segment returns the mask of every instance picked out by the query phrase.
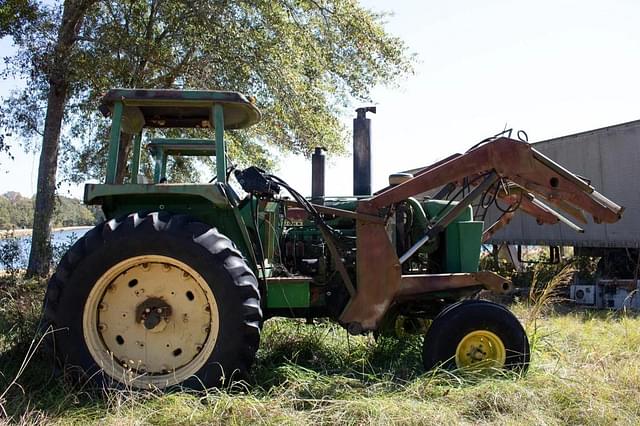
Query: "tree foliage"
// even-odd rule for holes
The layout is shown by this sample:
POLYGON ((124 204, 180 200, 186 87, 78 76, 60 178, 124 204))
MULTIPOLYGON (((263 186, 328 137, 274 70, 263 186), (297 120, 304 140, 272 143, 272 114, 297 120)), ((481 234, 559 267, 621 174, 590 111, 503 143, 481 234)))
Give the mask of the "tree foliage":
POLYGON ((3 0, 0 3, 0 38, 14 34, 19 31, 24 27, 26 23, 36 20, 38 16, 38 6, 34 0, 3 0))
MULTIPOLYGON (((25 197, 16 192, 8 192, 0 196, 0 229, 27 228, 31 227, 34 210, 34 198, 25 197)), ((93 206, 85 206, 79 200, 58 195, 55 210, 52 222, 53 227, 80 226, 87 226, 96 224, 102 217, 102 213, 93 206)))
MULTIPOLYGON (((130 0, 126 1, 99 1, 89 10, 70 57, 73 82, 66 114, 66 130, 62 142, 66 175, 76 181, 103 176, 106 156, 107 122, 95 112, 101 95, 111 87, 185 88, 234 90, 255 96, 263 114, 263 122, 251 130, 231 133, 230 156, 238 161, 269 165, 267 145, 291 152, 309 154, 315 146, 323 146, 334 153, 343 151, 347 137, 339 119, 351 102, 368 100, 370 89, 379 83, 390 84, 411 70, 411 60, 402 41, 383 30, 383 15, 368 11, 353 0, 241 0, 231 1, 197 0, 130 0)), ((59 16, 58 10, 44 8, 34 29, 17 39, 22 52, 9 62, 14 73, 36 72, 36 78, 45 75, 51 25, 59 16)), ((43 127, 42 107, 47 80, 35 78, 24 91, 15 94, 8 102, 15 122, 23 134, 33 134, 43 127)), ((126 138, 121 153, 127 155, 130 139, 126 138)))

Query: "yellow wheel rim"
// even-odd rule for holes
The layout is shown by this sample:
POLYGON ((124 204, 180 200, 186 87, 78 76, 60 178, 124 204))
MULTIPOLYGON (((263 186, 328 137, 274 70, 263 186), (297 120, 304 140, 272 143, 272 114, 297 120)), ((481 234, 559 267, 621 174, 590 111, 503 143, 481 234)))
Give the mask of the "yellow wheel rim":
POLYGON ((506 350, 503 342, 497 335, 490 331, 486 330, 476 330, 465 335, 460 342, 457 347, 455 355, 455 360, 457 367, 462 369, 477 368, 487 369, 494 368, 504 368, 506 360, 506 350))
POLYGON ((196 373, 208 360, 215 345, 219 327, 219 315, 216 300, 206 281, 195 270, 179 260, 166 256, 146 255, 130 258, 113 266, 98 279, 87 298, 83 313, 83 335, 89 351, 99 367, 108 375, 119 382, 139 388, 162 388, 180 383, 196 373))

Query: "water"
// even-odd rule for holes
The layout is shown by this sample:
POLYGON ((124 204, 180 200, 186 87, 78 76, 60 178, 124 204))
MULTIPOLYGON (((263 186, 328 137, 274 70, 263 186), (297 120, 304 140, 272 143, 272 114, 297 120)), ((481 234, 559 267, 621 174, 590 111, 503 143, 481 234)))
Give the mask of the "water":
MULTIPOLYGON (((55 264, 57 263, 67 249, 76 241, 93 227, 83 227, 70 230, 55 231, 52 235, 52 244, 55 264)), ((26 268, 28 261, 29 252, 31 243, 31 236, 17 238, 19 248, 19 252, 16 254, 15 259, 11 259, 12 267, 22 269, 26 268)), ((7 260, 2 257, 6 245, 14 243, 10 240, 0 240, 0 270, 5 269, 7 260)))

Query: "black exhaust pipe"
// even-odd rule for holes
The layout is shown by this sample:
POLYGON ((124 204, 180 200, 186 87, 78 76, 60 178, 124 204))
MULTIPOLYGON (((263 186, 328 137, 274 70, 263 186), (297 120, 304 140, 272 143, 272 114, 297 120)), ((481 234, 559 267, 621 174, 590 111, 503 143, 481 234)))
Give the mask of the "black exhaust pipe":
POLYGON ((321 147, 316 147, 314 152, 311 157, 312 161, 312 185, 311 192, 312 202, 318 204, 323 204, 325 193, 325 154, 324 152, 325 148, 321 147))
POLYGON ((371 120, 366 117, 366 112, 376 113, 376 107, 365 107, 356 109, 357 116, 353 121, 353 157, 354 161, 353 178, 353 194, 356 196, 366 196, 372 194, 371 185, 371 120))

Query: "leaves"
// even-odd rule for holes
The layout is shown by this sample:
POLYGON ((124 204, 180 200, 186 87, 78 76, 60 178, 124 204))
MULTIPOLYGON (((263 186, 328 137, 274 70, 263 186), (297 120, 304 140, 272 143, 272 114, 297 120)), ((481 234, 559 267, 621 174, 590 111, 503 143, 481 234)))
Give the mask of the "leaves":
MULTIPOLYGON (((315 146, 323 146, 333 153, 343 153, 347 137, 340 118, 353 101, 369 101, 370 90, 377 84, 390 84, 412 71, 412 60, 401 40, 388 34, 383 27, 384 16, 367 10, 353 0, 128 0, 124 1, 98 1, 88 12, 67 59, 70 64, 70 95, 65 117, 65 132, 72 141, 74 155, 69 156, 70 166, 64 168, 75 180, 102 175, 104 167, 105 120, 95 112, 101 95, 112 87, 181 88, 232 90, 255 96, 263 114, 263 122, 247 131, 236 132, 230 136, 229 153, 236 162, 269 165, 268 146, 309 156, 315 146)), ((13 104, 14 126, 24 137, 41 131, 49 70, 48 59, 60 15, 56 7, 40 6, 40 16, 31 33, 14 38, 21 52, 9 60, 7 69, 20 75, 33 74, 33 78, 22 92, 14 94, 7 104, 13 104)))

